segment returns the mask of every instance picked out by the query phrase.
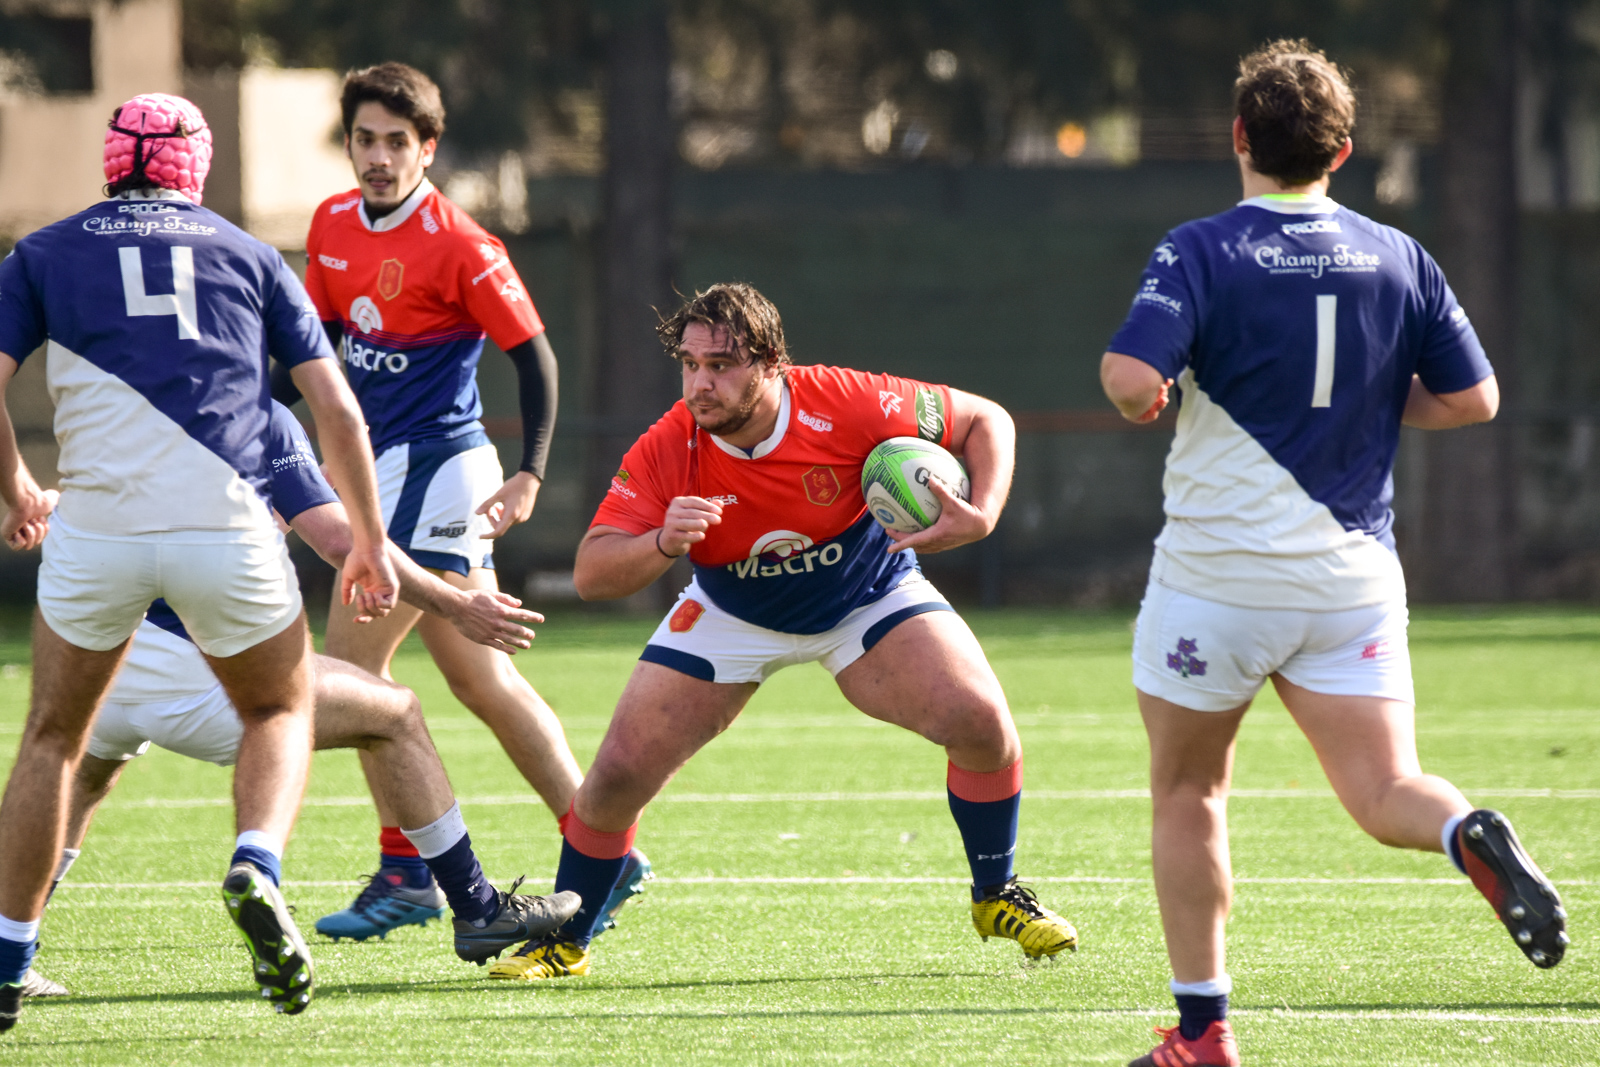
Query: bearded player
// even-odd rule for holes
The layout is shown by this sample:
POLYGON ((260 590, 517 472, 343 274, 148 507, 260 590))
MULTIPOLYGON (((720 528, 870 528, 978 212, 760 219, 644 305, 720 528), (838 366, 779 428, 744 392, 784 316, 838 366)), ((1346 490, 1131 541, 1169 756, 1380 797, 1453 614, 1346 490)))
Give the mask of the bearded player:
POLYGON ((692 755, 730 725, 762 682, 786 665, 815 661, 830 669, 847 699, 870 716, 910 729, 946 748, 949 803, 972 867, 971 917, 980 935, 1016 938, 1030 957, 1052 955, 1076 946, 1075 930, 1016 881, 1012 868, 1022 781, 1022 748, 1000 686, 970 630, 919 571, 913 550, 938 551, 979 540, 993 530, 1010 487, 1015 439, 1012 421, 997 404, 958 390, 841 368, 791 366, 777 309, 752 287, 716 285, 685 304, 658 331, 668 352, 681 366, 683 398, 630 449, 578 551, 574 580, 586 600, 620 598, 644 589, 687 554, 695 577, 649 641, 621 698, 600 750, 566 817, 557 888, 580 894, 584 909, 561 929, 491 966, 491 978, 540 979, 588 972, 589 942, 627 859, 642 810, 692 755), (933 483, 945 509, 934 527, 894 541, 867 511, 859 480, 868 452, 884 438, 917 434, 964 456, 971 474, 971 505, 933 483))
MULTIPOLYGON (((387 63, 349 74, 341 98, 342 119, 358 189, 332 197, 316 211, 308 238, 307 288, 330 335, 341 340, 347 372, 369 425, 388 535, 414 559, 457 587, 495 589, 492 541, 530 516, 544 471, 556 406, 556 364, 542 324, 502 245, 435 189, 425 175, 445 123, 438 89, 425 75, 403 64, 387 63), (503 481, 498 456, 479 419, 482 409, 475 376, 486 334, 511 357, 517 372, 524 433, 518 472, 503 481)), ((517 768, 557 816, 566 811, 581 778, 558 719, 503 653, 466 640, 443 621, 402 605, 387 619, 358 627, 352 613, 334 604, 325 645, 329 654, 386 678, 395 649, 414 626, 457 697, 492 729, 517 768)), ((381 933, 433 906, 437 893, 416 859, 380 789, 373 790, 380 817, 380 862, 387 894, 364 893, 351 907, 317 921, 320 933, 359 938, 381 933)), ((650 874, 641 854, 634 858, 627 892, 650 874)), ((361 757, 371 783, 370 757, 361 757)))

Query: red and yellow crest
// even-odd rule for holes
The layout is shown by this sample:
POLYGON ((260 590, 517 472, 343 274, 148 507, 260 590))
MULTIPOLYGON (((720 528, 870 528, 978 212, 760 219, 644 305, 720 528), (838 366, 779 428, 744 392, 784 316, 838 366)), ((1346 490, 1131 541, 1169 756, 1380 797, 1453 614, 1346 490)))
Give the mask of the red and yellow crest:
POLYGON ((386 300, 392 300, 400 293, 403 284, 404 266, 400 260, 391 258, 383 261, 378 272, 377 285, 377 290, 380 296, 386 300))
POLYGON ((684 633, 692 629, 702 616, 706 610, 704 606, 694 599, 686 599, 672 615, 669 621, 669 630, 674 633, 684 633))
POLYGON ((807 498, 812 503, 821 506, 831 505, 840 495, 841 487, 838 479, 832 468, 827 466, 813 466, 802 475, 802 481, 807 498))

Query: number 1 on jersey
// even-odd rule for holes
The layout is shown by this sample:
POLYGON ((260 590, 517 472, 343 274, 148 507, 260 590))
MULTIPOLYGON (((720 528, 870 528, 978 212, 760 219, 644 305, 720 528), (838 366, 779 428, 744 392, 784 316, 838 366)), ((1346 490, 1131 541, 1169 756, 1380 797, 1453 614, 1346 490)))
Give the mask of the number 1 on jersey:
POLYGON ((127 315, 131 317, 176 315, 179 339, 199 340, 193 248, 181 246, 170 246, 174 293, 146 295, 140 247, 122 247, 118 249, 127 315))
POLYGON ((1313 393, 1311 404, 1313 408, 1330 408, 1335 366, 1337 295, 1317 295, 1316 300, 1316 354, 1313 393))

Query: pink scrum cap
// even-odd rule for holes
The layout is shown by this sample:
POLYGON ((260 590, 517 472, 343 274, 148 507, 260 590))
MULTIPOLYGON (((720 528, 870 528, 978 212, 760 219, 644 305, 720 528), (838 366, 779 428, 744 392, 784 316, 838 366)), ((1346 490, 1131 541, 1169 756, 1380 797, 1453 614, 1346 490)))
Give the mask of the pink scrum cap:
POLYGON ((201 200, 204 183, 212 158, 212 135, 198 107, 182 97, 160 93, 147 93, 134 97, 114 111, 105 140, 103 162, 108 194, 140 185, 139 178, 147 178, 156 185, 181 192, 198 204, 201 200))

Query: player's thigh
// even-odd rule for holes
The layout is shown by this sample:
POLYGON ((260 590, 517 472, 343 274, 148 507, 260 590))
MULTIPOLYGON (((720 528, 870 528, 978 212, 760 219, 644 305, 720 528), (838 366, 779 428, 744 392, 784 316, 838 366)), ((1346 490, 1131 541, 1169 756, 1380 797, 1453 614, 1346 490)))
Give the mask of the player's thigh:
POLYGON ((355 606, 342 604, 339 584, 335 583, 330 603, 324 647, 329 656, 354 664, 380 677, 388 678, 393 657, 409 632, 423 614, 420 610, 408 604, 397 601, 389 614, 363 623, 355 621, 359 613, 355 606))
POLYGON ((317 750, 368 746, 373 740, 391 740, 412 732, 425 733, 420 718, 420 705, 412 690, 381 678, 352 664, 327 656, 314 656, 315 696, 314 742, 317 750))
MULTIPOLYGON (((526 684, 509 655, 470 640, 444 619, 424 613, 418 626, 419 633, 433 659, 453 691, 470 705, 489 701, 509 689, 520 689, 526 684)), ((449 570, 434 570, 436 577, 456 588, 498 590, 495 571, 490 568, 474 567, 465 575, 449 570)))
POLYGON ((1386 697, 1320 693, 1298 686, 1279 675, 1273 677, 1277 692, 1313 748, 1336 793, 1348 801, 1373 798, 1396 781, 1422 774, 1415 739, 1413 704, 1386 697))
POLYGON ((119 647, 134 633, 153 599, 159 596, 160 551, 154 537, 97 537, 77 533, 60 521, 54 519, 44 542, 35 593, 40 618, 63 642, 90 652, 105 652, 119 647))
POLYGON ((1218 711, 1199 711, 1142 691, 1136 691, 1138 704, 1151 749, 1150 775, 1153 794, 1158 798, 1182 790, 1209 795, 1225 793, 1231 778, 1236 735, 1249 704, 1218 711))
POLYGON ((1002 687, 967 624, 954 611, 938 610, 912 616, 896 624, 873 647, 835 676, 842 692, 853 705, 870 716, 910 729, 940 744, 952 746, 1000 744, 1006 748, 1016 747, 1016 735, 1002 687))
POLYGON ((302 611, 293 624, 274 636, 230 657, 206 656, 207 661, 246 726, 258 717, 289 711, 310 713, 314 681, 309 631, 302 611))
POLYGON ((1310 613, 1241 607, 1181 592, 1152 580, 1148 585, 1135 626, 1133 650, 1133 682, 1136 690, 1183 708, 1204 712, 1225 712, 1248 705, 1269 676, 1304 645, 1310 613))

